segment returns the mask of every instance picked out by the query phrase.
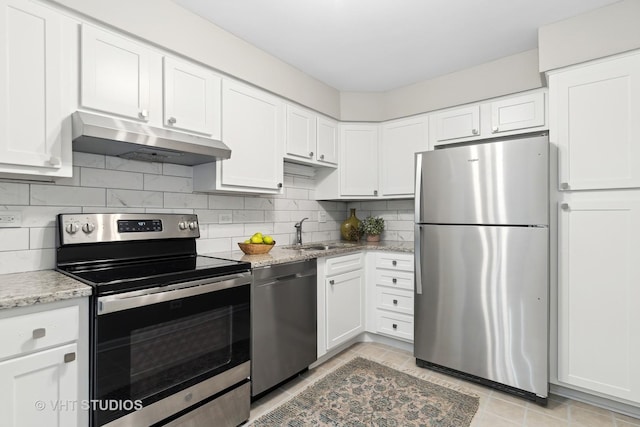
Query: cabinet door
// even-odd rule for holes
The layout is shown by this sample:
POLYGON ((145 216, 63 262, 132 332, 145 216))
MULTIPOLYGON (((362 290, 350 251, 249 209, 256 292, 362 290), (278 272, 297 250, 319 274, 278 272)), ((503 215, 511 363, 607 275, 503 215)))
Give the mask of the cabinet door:
POLYGON ((378 196, 378 125, 341 125, 341 157, 340 161, 341 179, 341 196, 378 196))
POLYGON ((491 133, 499 133, 541 126, 545 125, 544 92, 529 94, 491 102, 491 133))
POLYGON ((88 25, 83 25, 82 30, 81 57, 81 106, 138 120, 147 121, 149 116, 149 89, 151 52, 139 44, 116 35, 88 25))
POLYGON ((283 177, 284 115, 284 106, 281 100, 266 93, 235 81, 223 80, 222 127, 223 140, 232 150, 231 159, 219 161, 222 186, 243 187, 246 191, 265 190, 272 193, 278 192, 282 187, 283 177))
POLYGON ((340 344, 345 342, 364 331, 364 308, 363 304, 364 294, 364 279, 362 271, 355 271, 328 278, 325 283, 326 295, 326 319, 327 349, 333 348, 340 344))
POLYGON ((640 54, 614 58, 552 74, 549 78, 551 141, 557 143, 559 152, 559 180, 561 189, 568 190, 640 187, 640 101, 640 54))
POLYGON ((286 105, 286 155, 311 161, 315 160, 317 156, 316 149, 316 141, 317 137, 316 132, 317 120, 317 116, 310 111, 290 105, 286 105))
POLYGON ((454 139, 470 137, 476 136, 480 134, 480 109, 479 105, 476 105, 468 107, 460 108, 439 113, 434 116, 435 134, 436 143, 444 141, 449 141, 454 139))
POLYGON ((559 220, 559 232, 558 371, 559 380, 565 383, 636 402, 640 402, 640 315, 637 304, 640 299, 640 265, 640 202, 618 201, 574 201, 561 205, 559 220))
POLYGON ((70 61, 64 52, 65 44, 73 44, 74 40, 66 40, 63 28, 63 17, 49 9, 30 2, 11 0, 1 0, 0 5, 0 47, 0 171, 12 171, 17 168, 20 172, 58 176, 71 176, 71 166, 66 172, 62 171, 64 157, 71 161, 71 143, 69 122, 63 122, 68 115, 63 104, 64 91, 68 84, 65 79, 72 73, 70 61))
POLYGON ((210 135, 220 140, 221 102, 221 78, 206 69, 168 57, 164 57, 163 69, 164 73, 164 126, 189 131, 210 135))
POLYGON ((317 121, 317 161, 321 163, 326 163, 334 165, 338 163, 339 138, 338 129, 338 122, 320 116, 317 121))
POLYGON ((48 426, 70 427, 78 426, 78 417, 81 410, 78 391, 78 363, 75 359, 77 350, 75 343, 8 360, 0 363, 0 413, 2 413, 3 426, 9 427, 48 426))
POLYGON ((428 126, 426 116, 393 122, 383 125, 380 147, 380 158, 381 188, 383 196, 414 196, 415 153, 428 150, 428 126))

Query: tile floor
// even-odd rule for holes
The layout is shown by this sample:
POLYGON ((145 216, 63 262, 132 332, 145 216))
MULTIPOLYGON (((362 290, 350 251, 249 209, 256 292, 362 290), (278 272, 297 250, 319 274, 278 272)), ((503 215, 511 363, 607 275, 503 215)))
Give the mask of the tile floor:
POLYGON ((358 343, 347 349, 330 360, 298 377, 253 403, 251 407, 251 417, 248 424, 287 400, 338 366, 357 356, 361 356, 409 373, 413 373, 429 381, 452 386, 461 390, 477 394, 480 398, 480 406, 472 422, 470 427, 506 427, 510 426, 529 427, 627 427, 640 426, 640 419, 633 418, 573 400, 556 396, 550 396, 546 409, 533 403, 469 382, 417 367, 411 353, 377 343, 358 343))

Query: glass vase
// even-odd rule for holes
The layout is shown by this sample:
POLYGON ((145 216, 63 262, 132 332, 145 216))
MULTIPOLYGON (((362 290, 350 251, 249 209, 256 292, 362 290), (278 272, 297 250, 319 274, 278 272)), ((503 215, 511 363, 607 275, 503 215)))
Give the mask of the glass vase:
POLYGON ((350 215, 341 225, 340 229, 342 238, 349 241, 358 241, 360 237, 360 232, 359 230, 361 221, 356 217, 356 209, 352 208, 350 211, 350 215))

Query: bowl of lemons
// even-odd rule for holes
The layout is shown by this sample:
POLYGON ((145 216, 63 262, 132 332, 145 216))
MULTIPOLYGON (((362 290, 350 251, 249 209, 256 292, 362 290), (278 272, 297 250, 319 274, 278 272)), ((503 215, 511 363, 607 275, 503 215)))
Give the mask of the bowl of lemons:
POLYGON ((248 239, 243 242, 238 242, 238 245, 243 252, 248 255, 262 254, 266 254, 274 247, 276 242, 274 240, 271 236, 265 235, 259 232, 257 232, 248 239))

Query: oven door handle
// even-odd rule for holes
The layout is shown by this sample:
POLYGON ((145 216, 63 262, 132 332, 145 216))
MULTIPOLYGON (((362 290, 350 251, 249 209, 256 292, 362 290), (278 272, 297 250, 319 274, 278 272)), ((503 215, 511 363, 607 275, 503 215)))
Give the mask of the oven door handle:
POLYGON ((171 285, 157 287, 100 297, 98 299, 97 314, 101 315, 154 304, 175 300, 245 285, 251 285, 251 272, 246 273, 240 273, 219 278, 210 279, 202 279, 171 285))

